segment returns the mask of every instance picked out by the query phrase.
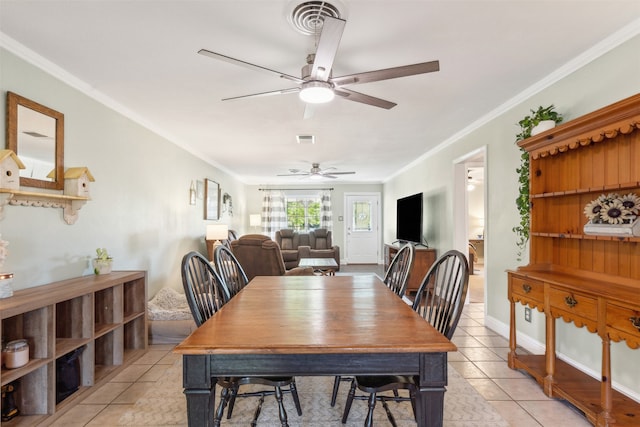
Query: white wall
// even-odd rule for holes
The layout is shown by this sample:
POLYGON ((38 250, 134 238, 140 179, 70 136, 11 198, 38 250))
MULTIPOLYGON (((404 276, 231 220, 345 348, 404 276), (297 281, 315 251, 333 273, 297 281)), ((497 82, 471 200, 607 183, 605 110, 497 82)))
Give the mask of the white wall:
MULTIPOLYGON (((74 225, 67 225, 62 218, 62 209, 36 207, 6 206, 4 219, 0 221, 0 235, 9 242, 9 255, 2 270, 14 272, 14 290, 26 288, 68 278, 92 273, 88 261, 98 247, 106 247, 114 258, 114 269, 140 269, 148 271, 149 298, 165 285, 178 289, 182 287, 179 268, 182 256, 192 249, 206 254, 203 236, 208 221, 204 221, 202 199, 195 206, 189 205, 189 189, 192 180, 212 179, 220 183, 222 191, 232 195, 234 202, 234 217, 221 217, 220 222, 235 225, 244 215, 244 185, 175 145, 5 50, 0 48, 0 117, 6 117, 6 91, 11 91, 63 113, 65 117, 65 167, 88 166, 96 181, 90 186, 92 199, 79 212, 79 217, 74 225)), ((5 136, 5 122, 1 119, 0 133, 5 136)))
MULTIPOLYGON (((570 120, 627 97, 640 92, 640 35, 635 37, 511 108, 486 124, 422 160, 417 164, 384 184, 384 226, 385 240, 391 239, 395 228, 394 200, 400 197, 420 191, 433 200, 436 211, 428 214, 434 217, 425 219, 426 233, 430 235, 429 243, 441 253, 453 247, 453 161, 483 146, 487 146, 486 168, 487 206, 485 253, 486 257, 485 269, 487 293, 486 307, 487 319, 504 334, 508 334, 509 308, 507 297, 507 276, 505 270, 517 268, 515 236, 511 229, 519 223, 515 202, 518 191, 518 182, 515 170, 519 163, 519 149, 514 143, 517 130, 517 122, 533 108, 552 104, 570 120)), ((601 347, 598 337, 574 326, 557 321, 557 351, 599 376, 601 347)), ((638 353, 627 348, 625 344, 613 344, 612 349, 614 385, 640 399, 640 371, 636 369, 638 353)), ((544 317, 538 313, 533 323, 518 322, 519 331, 527 335, 532 342, 544 343, 544 317)), ((518 307, 518 319, 523 319, 522 308, 518 307)))
MULTIPOLYGON (((342 184, 330 181, 320 181, 310 185, 303 186, 295 185, 269 186, 246 186, 246 204, 248 214, 261 213, 263 192, 258 190, 261 188, 279 188, 304 189, 305 187, 314 188, 331 188, 335 189, 331 192, 332 202, 332 209, 333 227, 332 236, 333 244, 340 247, 341 257, 344 257, 345 240, 344 231, 344 223, 340 221, 340 217, 346 218, 344 202, 344 193, 357 192, 378 192, 382 193, 383 184, 342 184)), ((247 216, 242 230, 245 232, 254 232, 257 230, 250 230, 247 216)), ((395 200, 393 205, 395 208, 395 200)))

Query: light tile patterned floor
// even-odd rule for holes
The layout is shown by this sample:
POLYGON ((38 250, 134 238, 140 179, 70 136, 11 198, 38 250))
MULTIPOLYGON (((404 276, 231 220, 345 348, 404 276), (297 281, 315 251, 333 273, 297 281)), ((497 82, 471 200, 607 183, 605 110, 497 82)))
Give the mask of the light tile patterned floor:
MULTIPOLYGON (((484 326, 484 303, 473 303, 466 306, 453 340, 460 350, 449 355, 450 364, 513 426, 522 427, 536 426, 561 427, 575 427, 590 426, 585 417, 574 408, 564 402, 546 397, 535 381, 525 374, 508 368, 506 363, 509 341, 484 326)), ((179 356, 171 353, 172 345, 152 345, 147 353, 133 365, 124 370, 111 381, 97 390, 57 420, 53 426, 104 426, 115 425, 124 411, 131 409, 148 388, 153 387, 166 369, 172 366, 179 356)), ((371 266, 341 266, 341 273, 371 271, 371 266)), ((382 276, 381 267, 376 267, 375 272, 382 276)))

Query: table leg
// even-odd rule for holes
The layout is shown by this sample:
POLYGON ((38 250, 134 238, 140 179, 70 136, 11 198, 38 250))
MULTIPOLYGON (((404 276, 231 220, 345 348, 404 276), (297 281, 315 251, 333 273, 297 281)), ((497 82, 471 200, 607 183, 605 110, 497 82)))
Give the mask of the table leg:
POLYGON ((211 378, 208 360, 208 357, 204 355, 183 355, 183 382, 184 392, 187 402, 187 407, 188 425, 192 427, 210 426, 214 426, 215 400, 215 380, 211 378))
POLYGON ((429 353, 421 355, 420 382, 416 395, 416 419, 418 427, 443 427, 444 405, 444 394, 446 390, 447 378, 447 353, 429 353))

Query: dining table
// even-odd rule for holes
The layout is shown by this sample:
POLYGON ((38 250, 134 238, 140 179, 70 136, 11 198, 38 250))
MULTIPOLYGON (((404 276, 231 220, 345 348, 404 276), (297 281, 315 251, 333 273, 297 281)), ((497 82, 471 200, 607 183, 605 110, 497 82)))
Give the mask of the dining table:
POLYGON ((210 426, 214 424, 216 377, 247 376, 299 376, 414 375, 417 379, 415 406, 417 426, 443 426, 444 397, 447 383, 447 353, 457 350, 456 346, 399 298, 375 275, 339 276, 257 276, 216 313, 173 349, 183 357, 183 386, 187 404, 188 426, 210 426))

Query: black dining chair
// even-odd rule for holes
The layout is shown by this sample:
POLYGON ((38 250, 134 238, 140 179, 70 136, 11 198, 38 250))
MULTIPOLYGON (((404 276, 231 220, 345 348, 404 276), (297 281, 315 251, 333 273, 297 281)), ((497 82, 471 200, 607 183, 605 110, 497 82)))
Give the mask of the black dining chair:
MULTIPOLYGON (((183 285, 187 301, 197 326, 201 325, 220 309, 231 299, 231 295, 224 281, 208 260, 198 252, 193 251, 188 253, 183 257, 181 270, 183 285)), ((253 426, 256 422, 266 395, 274 394, 278 403, 280 419, 282 426, 288 426, 287 417, 283 402, 282 387, 289 386, 296 408, 298 415, 302 415, 302 412, 297 392, 294 377, 225 377, 216 379, 216 384, 222 388, 220 402, 215 414, 214 425, 219 425, 225 408, 228 403, 227 419, 231 418, 236 397, 260 396, 259 405, 254 414, 253 426), (244 384, 260 384, 274 387, 274 391, 263 391, 251 393, 238 394, 239 386, 244 384)), ((238 263, 238 271, 247 278, 238 263)))
POLYGON ((197 327, 199 327, 222 307, 230 298, 229 292, 224 283, 214 269, 207 259, 198 252, 193 251, 186 254, 183 258, 181 268, 182 279, 185 295, 193 317, 197 327))
POLYGON ((401 298, 404 296, 415 256, 415 249, 412 243, 408 243, 401 247, 392 260, 385 274, 383 281, 392 291, 401 298))
POLYGON ((215 268, 221 278, 226 285, 231 298, 234 296, 247 285, 249 281, 246 274, 237 259, 228 247, 223 245, 218 245, 214 251, 214 258, 215 268))
MULTIPOLYGON (((469 266, 465 255, 455 250, 450 250, 441 256, 431 267, 425 276, 417 292, 413 305, 413 309, 448 339, 452 338, 463 310, 468 287, 469 275, 469 266)), ((415 376, 356 376, 351 383, 341 423, 346 423, 351 406, 354 399, 368 400, 368 412, 365 422, 365 426, 372 427, 373 414, 377 400, 381 400, 391 424, 396 425, 392 414, 385 400, 408 400, 404 398, 380 396, 376 394, 386 391, 392 391, 400 389, 408 389, 413 410, 415 417, 415 395, 419 378, 415 376), (355 396, 356 388, 370 395, 367 396, 355 396)))
MULTIPOLYGON (((407 284, 415 256, 415 249, 412 243, 408 243, 400 248, 392 260, 385 274, 383 281, 393 292, 401 298, 404 296, 407 284)), ((335 376, 330 406, 335 406, 337 396, 341 381, 353 381, 352 377, 335 376)))

